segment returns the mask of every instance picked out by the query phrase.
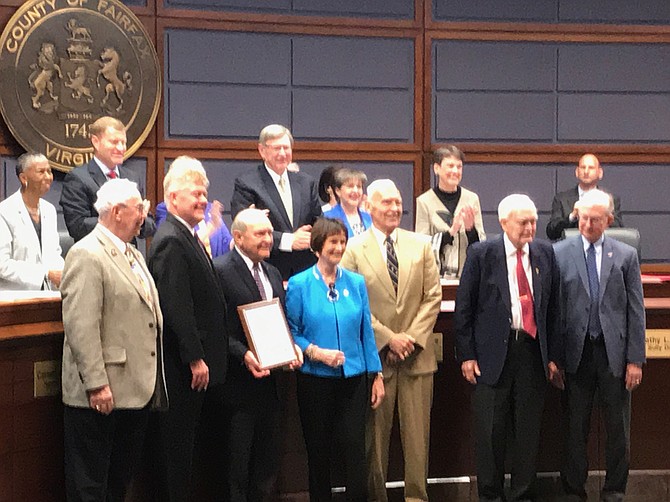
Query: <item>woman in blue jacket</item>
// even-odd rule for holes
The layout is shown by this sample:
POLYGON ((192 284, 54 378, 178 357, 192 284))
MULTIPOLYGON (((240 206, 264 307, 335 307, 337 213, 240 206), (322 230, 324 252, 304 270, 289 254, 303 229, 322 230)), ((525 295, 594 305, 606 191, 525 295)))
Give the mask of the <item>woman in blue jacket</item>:
POLYGON ((338 265, 346 248, 347 230, 341 221, 322 217, 314 225, 311 232, 311 248, 318 258, 317 264, 289 279, 286 300, 288 322, 295 340, 306 356, 304 363, 298 374, 297 389, 301 421, 308 457, 310 501, 331 501, 330 459, 332 447, 336 437, 343 450, 337 457, 344 459, 346 479, 346 500, 366 502, 367 498, 367 465, 365 453, 365 429, 367 410, 377 408, 384 397, 383 376, 372 327, 367 291, 362 275, 342 269, 338 265))
POLYGON ((343 222, 347 230, 347 234, 349 238, 362 233, 370 227, 372 223, 370 214, 360 208, 363 202, 365 185, 367 181, 367 176, 361 171, 348 168, 341 168, 334 173, 335 187, 335 193, 338 203, 329 210, 324 212, 325 217, 338 219, 343 222))

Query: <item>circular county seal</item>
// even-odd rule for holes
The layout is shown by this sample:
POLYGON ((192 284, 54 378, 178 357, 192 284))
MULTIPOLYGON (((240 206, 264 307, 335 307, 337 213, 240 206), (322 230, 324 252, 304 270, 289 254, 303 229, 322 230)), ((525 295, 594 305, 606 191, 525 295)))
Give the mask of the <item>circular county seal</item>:
POLYGON ((144 27, 128 7, 115 0, 29 0, 18 9, 5 28, 0 39, 0 109, 6 124, 18 142, 26 149, 44 153, 54 168, 66 171, 90 161, 93 154, 88 128, 99 117, 109 115, 121 120, 127 128, 128 147, 126 157, 132 155, 144 141, 155 121, 159 106, 161 89, 160 67, 156 52, 144 27))

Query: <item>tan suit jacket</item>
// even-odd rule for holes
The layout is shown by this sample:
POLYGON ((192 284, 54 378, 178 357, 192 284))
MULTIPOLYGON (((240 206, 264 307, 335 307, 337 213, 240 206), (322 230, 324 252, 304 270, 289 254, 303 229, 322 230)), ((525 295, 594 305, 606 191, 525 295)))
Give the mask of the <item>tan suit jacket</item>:
POLYGON ((150 290, 150 298, 146 296, 144 288, 131 269, 128 259, 102 231, 99 224, 94 230, 71 248, 66 258, 61 288, 63 303, 64 340, 62 374, 63 403, 75 407, 89 407, 86 391, 109 385, 113 395, 115 408, 137 409, 146 406, 154 393, 158 369, 162 372, 162 317, 156 288, 142 256, 136 249, 131 248, 138 266, 142 268, 150 290))
MULTIPOLYGON (((413 337, 420 350, 398 367, 398 371, 413 375, 433 373, 437 368, 432 335, 435 322, 440 309, 441 293, 438 270, 433 256, 428 238, 399 228, 395 245, 399 264, 398 291, 396 295, 378 243, 371 229, 349 240, 341 265, 346 268, 364 275, 368 290, 372 320, 378 350, 382 353, 395 333, 404 333, 413 337)), ((384 373, 395 370, 384 365, 384 373)))

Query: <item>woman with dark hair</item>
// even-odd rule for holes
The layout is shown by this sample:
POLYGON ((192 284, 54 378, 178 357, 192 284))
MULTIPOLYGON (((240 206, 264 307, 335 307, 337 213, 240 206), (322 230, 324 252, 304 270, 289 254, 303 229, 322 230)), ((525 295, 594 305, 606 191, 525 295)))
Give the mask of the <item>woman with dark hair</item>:
POLYGON ((321 207, 323 212, 330 210, 337 202, 335 191, 335 173, 343 167, 337 164, 326 167, 321 173, 318 184, 318 193, 320 198, 324 203, 321 207))
POLYGON ((437 185, 418 197, 416 201, 416 217, 415 232, 432 236, 432 246, 441 275, 460 277, 464 265, 467 247, 474 242, 485 240, 485 236, 479 198, 474 192, 460 186, 463 172, 464 153, 453 144, 436 150, 433 155, 433 169, 437 178, 437 185))
POLYGON ((21 185, 20 189, 0 203, 0 290, 44 290, 57 289, 60 284, 64 261, 62 257, 59 237, 57 229, 57 219, 55 207, 43 198, 50 188, 53 180, 53 175, 48 160, 44 155, 36 153, 27 153, 20 156, 16 168, 16 173, 21 185))
POLYGON ((384 398, 384 387, 380 361, 373 332, 367 292, 364 280, 361 275, 343 269, 338 265, 346 248, 347 232, 342 221, 320 217, 311 230, 311 246, 318 259, 315 265, 289 279, 286 300, 287 319, 296 343, 305 353, 305 361, 297 376, 297 390, 301 421, 308 457, 310 501, 331 501, 330 459, 332 446, 336 439, 342 447, 342 454, 337 457, 344 460, 346 479, 346 501, 366 502, 367 498, 367 469, 365 441, 366 416, 369 408, 376 409, 384 398))
POLYGON ((362 171, 346 168, 341 168, 335 174, 335 192, 338 202, 332 209, 324 213, 324 216, 338 219, 343 222, 347 229, 348 237, 352 237, 361 233, 368 229, 372 224, 370 214, 359 208, 363 198, 365 184, 367 183, 367 176, 362 171))

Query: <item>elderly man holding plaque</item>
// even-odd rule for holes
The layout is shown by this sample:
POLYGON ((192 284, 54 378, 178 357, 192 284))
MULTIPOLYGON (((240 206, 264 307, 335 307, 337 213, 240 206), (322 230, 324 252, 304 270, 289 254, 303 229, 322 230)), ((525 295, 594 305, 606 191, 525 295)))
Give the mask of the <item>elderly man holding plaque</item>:
POLYGON ((347 230, 341 221, 322 217, 314 224, 311 234, 311 246, 318 259, 317 264, 289 279, 287 294, 287 314, 290 327, 296 342, 307 356, 297 380, 298 403, 308 457, 310 501, 331 500, 330 460, 331 445, 337 437, 343 450, 338 457, 343 460, 346 471, 346 500, 363 502, 367 500, 367 473, 365 432, 368 409, 377 409, 384 397, 382 369, 375 341, 366 286, 362 276, 339 267, 339 263, 346 248, 347 230))
MULTIPOLYGON (((237 310, 238 306, 276 298, 284 305, 285 293, 280 272, 273 266, 264 261, 269 257, 273 242, 273 228, 265 213, 257 209, 246 209, 237 214, 231 227, 235 245, 231 252, 213 260, 220 284, 227 301, 228 363, 228 375, 223 387, 224 405, 226 417, 225 427, 228 437, 227 447, 228 461, 226 476, 228 493, 225 499, 234 502, 262 501, 270 499, 274 488, 279 466, 281 438, 279 434, 279 425, 282 420, 281 371, 272 371, 262 368, 257 358, 249 347, 237 310)), ((301 364, 298 360, 289 367, 296 367, 301 364)))

